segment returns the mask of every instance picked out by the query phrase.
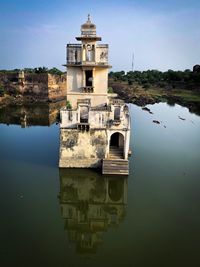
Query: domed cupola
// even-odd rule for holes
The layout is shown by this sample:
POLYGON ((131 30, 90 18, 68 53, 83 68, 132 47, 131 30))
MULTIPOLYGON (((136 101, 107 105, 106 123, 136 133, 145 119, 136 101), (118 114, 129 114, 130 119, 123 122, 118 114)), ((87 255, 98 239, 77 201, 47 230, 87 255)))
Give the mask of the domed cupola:
POLYGON ((88 18, 86 22, 85 23, 81 25, 81 37, 76 37, 77 40, 81 40, 92 39, 97 41, 101 41, 101 37, 97 37, 96 34, 96 26, 95 24, 91 22, 91 18, 89 14, 88 13, 88 18))
MULTIPOLYGON (((92 34, 96 34, 96 25, 91 22, 91 19, 89 14, 88 13, 88 18, 87 22, 81 25, 81 31, 90 30, 92 34)), ((83 32, 82 34, 84 34, 83 32)))

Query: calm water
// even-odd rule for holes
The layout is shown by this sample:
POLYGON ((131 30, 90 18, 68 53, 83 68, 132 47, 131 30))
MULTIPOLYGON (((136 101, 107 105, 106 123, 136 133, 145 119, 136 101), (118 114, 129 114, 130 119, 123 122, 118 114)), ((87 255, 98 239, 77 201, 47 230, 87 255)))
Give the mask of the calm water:
MULTIPOLYGON (((58 165, 59 137, 59 126, 55 124, 55 120, 45 123, 38 123, 39 126, 32 126, 27 117, 24 123, 24 113, 20 111, 21 117, 13 119, 9 110, 3 110, 0 114, 0 150, 0 201, 1 205, 0 234, 0 266, 4 267, 11 266, 27 267, 32 266, 64 266, 140 266, 144 267, 155 266, 188 266, 192 267, 200 266, 199 250, 200 251, 200 118, 187 110, 177 105, 171 107, 166 104, 160 103, 149 107, 154 114, 150 114, 139 107, 131 105, 132 119, 132 133, 131 142, 132 156, 130 160, 130 174, 128 178, 122 177, 106 177, 90 170, 63 170, 59 172, 58 165), (161 125, 153 123, 154 119, 161 121, 161 125), (185 119, 181 120, 178 115, 185 119)), ((40 113, 37 109, 36 116, 40 113)))

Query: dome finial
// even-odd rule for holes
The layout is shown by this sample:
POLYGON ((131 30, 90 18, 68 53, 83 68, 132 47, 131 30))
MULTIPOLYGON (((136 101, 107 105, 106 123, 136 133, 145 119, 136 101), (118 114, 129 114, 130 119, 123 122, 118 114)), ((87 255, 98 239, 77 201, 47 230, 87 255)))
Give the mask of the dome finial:
POLYGON ((87 22, 90 23, 91 23, 91 18, 90 14, 88 14, 88 18, 87 22))

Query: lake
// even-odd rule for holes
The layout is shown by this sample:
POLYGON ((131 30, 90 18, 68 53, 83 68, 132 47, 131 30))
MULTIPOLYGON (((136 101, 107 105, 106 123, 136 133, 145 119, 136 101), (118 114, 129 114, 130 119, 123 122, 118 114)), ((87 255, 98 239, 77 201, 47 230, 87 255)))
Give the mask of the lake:
POLYGON ((59 126, 56 122, 56 107, 44 107, 38 106, 15 108, 16 107, 0 109, 0 191, 1 204, 0 237, 0 266, 27 266, 49 267, 58 266, 140 266, 193 267, 200 266, 199 250, 200 232, 200 117, 191 113, 187 109, 178 105, 170 106, 165 103, 161 103, 147 106, 154 114, 150 114, 136 105, 130 105, 132 129, 131 140, 130 174, 128 178, 124 176, 111 177, 102 175, 95 171, 78 169, 58 170, 59 144, 59 126), (153 123, 153 120, 158 120, 160 124, 153 123))

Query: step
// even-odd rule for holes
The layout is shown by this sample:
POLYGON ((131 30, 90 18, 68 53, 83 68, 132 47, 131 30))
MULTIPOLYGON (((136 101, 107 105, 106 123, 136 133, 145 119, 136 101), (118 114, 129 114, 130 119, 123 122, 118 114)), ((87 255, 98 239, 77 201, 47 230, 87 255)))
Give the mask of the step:
POLYGON ((116 170, 114 171, 123 170, 128 170, 128 166, 121 166, 117 168, 116 166, 111 167, 109 166, 103 166, 103 170, 105 171, 106 170, 116 170))
POLYGON ((115 156, 116 157, 113 156, 108 158, 111 160, 123 159, 123 157, 115 156))
POLYGON ((119 165, 112 163, 110 164, 104 164, 104 167, 113 168, 127 168, 128 166, 128 164, 124 165, 120 164, 119 165))
POLYGON ((109 154, 123 154, 123 152, 119 151, 110 151, 109 154))
POLYGON ((123 153, 119 153, 115 152, 117 153, 109 153, 110 156, 114 155, 112 156, 119 156, 117 155, 122 156, 123 156, 123 153))
POLYGON ((113 174, 118 175, 116 174, 124 175, 128 175, 129 173, 129 164, 128 160, 120 159, 105 159, 103 160, 102 169, 102 173, 105 174, 113 174))
POLYGON ((114 149, 112 150, 111 148, 109 152, 119 152, 123 153, 123 150, 116 149, 115 151, 114 149))
POLYGON ((113 163, 111 162, 118 164, 128 164, 129 161, 124 159, 113 160, 107 159, 103 159, 103 163, 113 163))
POLYGON ((109 153, 109 155, 113 155, 116 156, 114 155, 118 156, 117 155, 123 156, 123 153, 109 153))
POLYGON ((123 157, 123 154, 109 154, 109 157, 113 157, 111 156, 118 157, 123 157))
POLYGON ((114 148, 110 147, 110 150, 118 150, 123 151, 123 149, 121 148, 117 148, 119 147, 114 148))
POLYGON ((120 162, 120 159, 107 159, 109 160, 103 163, 106 165, 112 165, 110 164, 117 165, 128 165, 128 163, 124 163, 122 158, 121 161, 123 162, 120 162))

